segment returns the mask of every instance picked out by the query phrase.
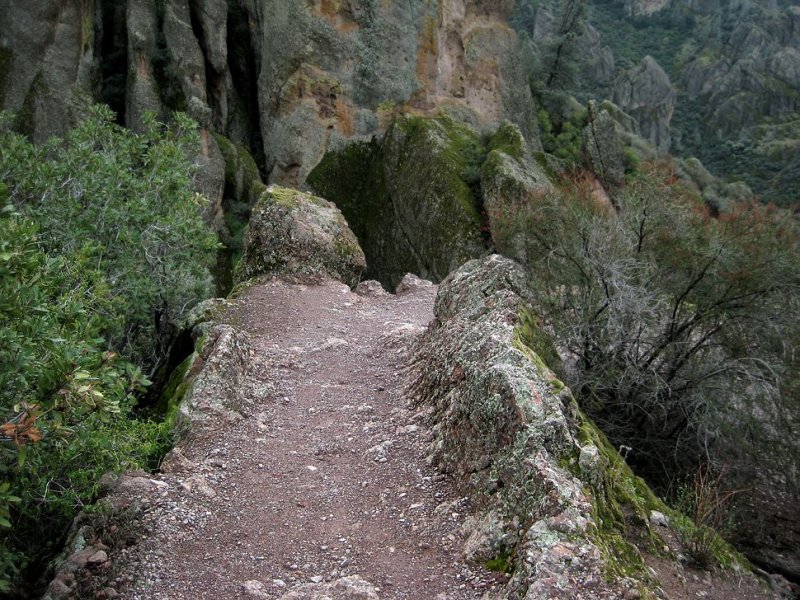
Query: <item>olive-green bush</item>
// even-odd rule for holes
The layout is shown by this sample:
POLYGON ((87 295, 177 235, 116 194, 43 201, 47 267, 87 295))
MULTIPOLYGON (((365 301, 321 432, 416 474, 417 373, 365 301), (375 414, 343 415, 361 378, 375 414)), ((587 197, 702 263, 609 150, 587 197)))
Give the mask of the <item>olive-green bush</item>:
POLYGON ((26 581, 58 546, 77 511, 96 496, 98 478, 107 471, 154 466, 169 444, 168 425, 139 418, 134 412, 137 398, 150 383, 143 371, 152 372, 162 358, 177 320, 197 301, 209 295, 215 237, 202 221, 203 199, 191 191, 191 169, 187 151, 195 139, 193 123, 177 115, 175 127, 167 128, 147 117, 148 130, 140 135, 115 125, 110 110, 99 106, 63 140, 55 139, 38 148, 5 128, 9 117, 0 120, 0 478, 0 592, 26 581))

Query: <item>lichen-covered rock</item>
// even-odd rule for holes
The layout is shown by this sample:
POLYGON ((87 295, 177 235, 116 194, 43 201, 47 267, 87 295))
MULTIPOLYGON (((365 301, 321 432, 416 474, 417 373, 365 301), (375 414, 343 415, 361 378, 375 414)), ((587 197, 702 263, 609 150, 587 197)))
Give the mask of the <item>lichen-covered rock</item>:
POLYGON ((677 99, 677 94, 668 76, 661 66, 651 56, 645 56, 639 65, 621 74, 613 84, 613 101, 636 121, 636 133, 651 143, 662 152, 668 152, 671 143, 670 123, 677 99))
POLYGON ((176 404, 177 412, 176 425, 179 429, 191 427, 194 434, 205 426, 214 427, 240 419, 245 408, 243 401, 250 386, 249 368, 253 360, 253 351, 246 334, 228 325, 216 325, 200 340, 194 353, 174 375, 181 379, 172 402, 176 404))
POLYGON ((410 391, 416 404, 427 408, 434 435, 429 450, 430 460, 441 470, 451 474, 481 510, 467 521, 465 552, 473 559, 513 573, 503 597, 532 599, 619 598, 628 590, 646 587, 643 564, 636 549, 625 542, 634 522, 647 537, 649 509, 662 506, 579 411, 572 396, 530 347, 524 321, 527 276, 515 262, 497 255, 467 263, 441 283, 435 306, 436 324, 425 333, 417 352, 410 391))
POLYGON ((527 261, 524 239, 525 233, 518 227, 509 227, 510 222, 516 219, 520 211, 536 200, 540 196, 554 189, 552 183, 542 167, 535 162, 520 131, 513 124, 505 122, 488 144, 490 151, 481 169, 481 191, 485 210, 495 248, 501 253, 523 263, 527 261))
POLYGON ((236 281, 241 282, 260 275, 283 276, 287 275, 302 276, 327 275, 352 286, 356 286, 366 265, 364 254, 341 212, 331 203, 321 198, 296 190, 271 185, 262 195, 254 209, 244 237, 244 253, 236 271, 236 281))
POLYGON ((327 600, 335 598, 358 600, 379 600, 379 589, 356 574, 338 579, 330 583, 304 584, 281 596, 279 600, 327 600))

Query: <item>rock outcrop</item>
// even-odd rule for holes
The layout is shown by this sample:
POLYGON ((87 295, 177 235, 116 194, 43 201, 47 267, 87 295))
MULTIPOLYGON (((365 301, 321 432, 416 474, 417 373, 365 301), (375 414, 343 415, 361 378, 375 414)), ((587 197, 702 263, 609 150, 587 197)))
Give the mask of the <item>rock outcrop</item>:
POLYGON ((64 127, 84 112, 90 99, 92 68, 94 61, 92 42, 93 9, 91 4, 82 0, 42 0, 30 3, 11 0, 0 0, 0 12, 2 23, 0 35, 0 109, 15 113, 16 128, 40 142, 55 134, 65 133, 64 127))
POLYGON ((262 195, 255 207, 244 235, 244 253, 236 269, 235 280, 242 282, 260 275, 305 277, 326 275, 344 282, 352 287, 358 284, 361 274, 366 266, 364 255, 355 237, 341 212, 331 202, 300 191, 271 185, 262 195))
POLYGON ((623 141, 618 130, 618 122, 614 117, 609 107, 603 106, 598 107, 595 102, 590 101, 588 105, 588 122, 583 132, 583 143, 592 171, 599 179, 607 190, 613 191, 618 189, 623 183, 625 170, 623 141))
POLYGON ((666 153, 671 145, 670 124, 677 97, 676 92, 671 83, 669 77, 660 65, 651 56, 645 56, 639 65, 621 74, 613 84, 613 102, 634 119, 636 126, 636 133, 651 143, 662 152, 666 153))
POLYGON ((488 143, 490 151, 481 168, 481 189, 483 204, 494 246, 497 251, 524 264, 527 260, 522 230, 517 227, 508 227, 509 222, 518 219, 521 210, 533 203, 542 195, 555 189, 544 168, 535 162, 526 143, 519 130, 512 123, 504 123, 488 143))
POLYGON ((466 553, 474 560, 487 561, 514 572, 505 590, 505 597, 533 599, 622 597, 627 589, 631 595, 647 588, 642 579, 616 577, 620 560, 635 574, 639 551, 625 541, 627 535, 647 535, 648 510, 659 505, 646 486, 633 476, 613 449, 603 446, 601 437, 581 415, 569 390, 562 385, 525 341, 524 320, 526 285, 524 272, 512 261, 496 256, 469 262, 442 283, 435 305, 436 322, 420 343, 411 390, 415 403, 428 409, 434 435, 428 459, 455 478, 481 509, 467 528, 466 553), (635 490, 624 507, 616 504, 620 486, 635 490), (620 466, 625 472, 613 473, 620 466))
POLYGON ((437 282, 464 262, 481 255, 485 250, 481 234, 480 200, 478 186, 485 150, 477 131, 448 117, 428 118, 416 116, 400 116, 393 123, 381 141, 354 144, 328 154, 309 177, 309 182, 319 193, 335 202, 350 222, 368 258, 370 277, 380 280, 389 289, 393 289, 405 273, 412 272, 437 282))

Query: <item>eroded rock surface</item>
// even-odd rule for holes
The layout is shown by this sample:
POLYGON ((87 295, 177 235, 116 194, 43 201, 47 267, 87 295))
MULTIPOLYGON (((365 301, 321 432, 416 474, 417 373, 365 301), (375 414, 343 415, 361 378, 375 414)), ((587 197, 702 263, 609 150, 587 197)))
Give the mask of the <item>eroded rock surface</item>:
POLYGON ((677 94, 670 81, 669 77, 660 65, 650 56, 645 56, 639 65, 621 74, 613 84, 613 102, 634 119, 636 127, 636 133, 656 147, 661 152, 668 151, 671 143, 670 123, 677 99, 677 94))
POLYGON ((577 449, 574 400, 560 391, 546 367, 531 360, 533 352, 521 345, 514 331, 525 304, 525 274, 510 260, 494 256, 482 261, 472 261, 443 282, 435 305, 436 325, 426 335, 417 356, 418 369, 412 388, 416 403, 430 408, 434 437, 429 449, 430 460, 445 472, 452 474, 471 495, 481 498, 481 512, 469 522, 467 552, 482 561, 499 560, 514 564, 514 573, 505 590, 508 598, 620 598, 625 590, 609 584, 604 577, 603 555, 591 538, 594 525, 592 501, 584 491, 584 483, 559 465, 577 449))
POLYGON ((240 282, 261 275, 283 276, 290 275, 304 276, 315 275, 325 275, 341 280, 351 286, 356 286, 366 265, 363 252, 340 211, 331 203, 321 198, 292 189, 271 186, 262 195, 255 207, 245 234, 244 253, 236 271, 236 279, 240 282))
POLYGON ((530 140, 536 141, 535 116, 517 37, 506 22, 514 2, 485 2, 481 0, 411 0, 407 2, 351 2, 266 0, 232 3, 222 0, 183 0, 126 2, 33 0, 25 3, 3 0, 0 9, 5 26, 0 43, 0 107, 19 113, 21 125, 37 139, 63 132, 78 115, 75 99, 108 101, 130 127, 141 127, 141 111, 152 110, 166 118, 172 110, 185 110, 206 129, 218 132, 257 156, 274 183, 299 186, 330 146, 354 137, 366 138, 382 130, 383 118, 397 107, 424 112, 443 108, 478 126, 499 123, 504 117, 516 122, 530 140))

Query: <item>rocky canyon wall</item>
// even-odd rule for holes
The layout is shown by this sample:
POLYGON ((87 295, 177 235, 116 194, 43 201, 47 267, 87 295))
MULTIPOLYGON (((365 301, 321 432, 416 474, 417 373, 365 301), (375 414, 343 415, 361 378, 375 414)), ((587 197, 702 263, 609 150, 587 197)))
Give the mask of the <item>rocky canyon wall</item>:
MULTIPOLYGON (((173 110, 185 110, 205 129, 217 132, 254 154, 262 172, 273 182, 300 186, 328 148, 351 138, 367 138, 385 128, 386 121, 399 109, 428 113, 444 109, 481 128, 508 118, 517 123, 529 139, 536 139, 535 117, 516 35, 505 23, 514 3, 477 0, 412 0, 402 3, 373 0, 314 0, 289 2, 282 0, 129 0, 126 4, 104 0, 0 0, 0 106, 16 114, 17 127, 38 141, 65 131, 91 100, 109 103, 129 127, 140 128, 143 110, 166 116, 173 110)), ((205 152, 211 162, 220 162, 219 145, 207 136, 205 152)))

